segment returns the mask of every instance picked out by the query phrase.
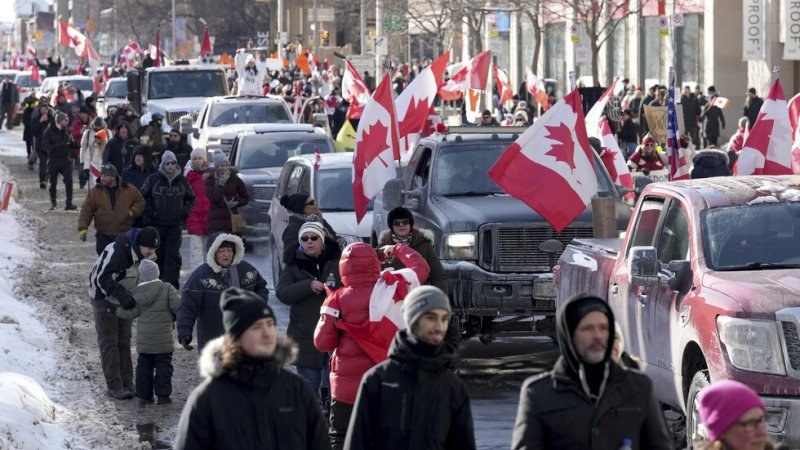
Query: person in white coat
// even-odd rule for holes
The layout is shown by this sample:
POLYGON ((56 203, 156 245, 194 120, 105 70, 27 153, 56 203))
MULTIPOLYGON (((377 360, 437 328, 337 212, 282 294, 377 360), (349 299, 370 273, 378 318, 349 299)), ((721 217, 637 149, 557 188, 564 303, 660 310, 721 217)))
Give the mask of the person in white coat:
POLYGON ((91 177, 91 168, 93 164, 99 171, 103 164, 103 154, 109 135, 105 122, 102 118, 98 117, 92 121, 91 126, 86 129, 83 133, 81 141, 81 151, 80 156, 82 175, 80 178, 80 187, 83 188, 88 184, 91 177))
POLYGON ((262 94, 262 84, 266 73, 266 64, 256 60, 255 56, 251 53, 247 53, 242 49, 238 49, 235 58, 235 64, 237 75, 237 96, 243 96, 250 95, 257 96, 262 94))

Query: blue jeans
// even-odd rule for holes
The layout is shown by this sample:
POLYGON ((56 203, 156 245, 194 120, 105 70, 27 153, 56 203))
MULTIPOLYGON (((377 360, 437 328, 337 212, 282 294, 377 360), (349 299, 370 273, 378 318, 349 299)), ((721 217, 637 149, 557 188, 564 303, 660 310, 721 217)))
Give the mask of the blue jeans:
POLYGON ((329 380, 330 372, 328 360, 326 357, 324 367, 320 369, 295 365, 298 375, 307 382, 314 393, 319 399, 320 389, 322 387, 329 390, 330 384, 329 380))

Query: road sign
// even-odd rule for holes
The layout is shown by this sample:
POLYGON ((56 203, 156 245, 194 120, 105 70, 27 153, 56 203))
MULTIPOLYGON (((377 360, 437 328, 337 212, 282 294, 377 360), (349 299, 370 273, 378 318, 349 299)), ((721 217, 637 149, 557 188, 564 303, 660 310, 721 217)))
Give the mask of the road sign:
POLYGON ((385 27, 388 31, 399 32, 405 31, 407 28, 407 22, 404 12, 394 10, 390 10, 385 13, 385 17, 384 22, 385 27))
POLYGON ((668 36, 669 34, 669 19, 665 17, 659 17, 659 32, 661 36, 668 36))
POLYGON ((257 47, 268 47, 269 45, 269 31, 265 31, 267 32, 258 32, 257 35, 257 47))
POLYGON ((384 36, 376 36, 373 38, 374 42, 374 50, 377 55, 385 56, 388 55, 388 39, 384 36))
POLYGON ((684 15, 681 13, 677 13, 672 15, 672 25, 675 27, 680 27, 684 26, 684 15))
POLYGON ((577 24, 573 24, 570 26, 571 40, 572 42, 576 44, 580 42, 579 25, 577 24))
MULTIPOLYGON (((317 21, 322 22, 331 22, 335 21, 335 12, 334 8, 326 7, 318 7, 316 13, 317 21)), ((307 21, 313 23, 314 21, 314 9, 310 7, 307 11, 307 21)))
POLYGON ((363 78, 364 71, 368 71, 372 76, 376 76, 375 65, 375 57, 372 55, 351 55, 347 58, 353 66, 363 78))

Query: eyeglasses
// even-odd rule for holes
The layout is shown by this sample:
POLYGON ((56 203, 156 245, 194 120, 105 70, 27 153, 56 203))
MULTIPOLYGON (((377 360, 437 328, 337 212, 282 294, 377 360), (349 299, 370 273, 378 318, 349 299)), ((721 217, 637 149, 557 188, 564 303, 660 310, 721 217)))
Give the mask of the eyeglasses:
POLYGON ((409 219, 396 219, 392 221, 393 226, 403 226, 411 224, 409 219))
POLYGON ((305 203, 305 206, 315 205, 315 201, 314 199, 310 199, 309 201, 305 203))
POLYGON ((746 421, 741 421, 735 422, 735 425, 741 426, 744 430, 748 432, 752 432, 766 424, 766 419, 763 414, 761 417, 754 419, 746 421))
POLYGON ((482 118, 485 120, 487 120, 491 119, 491 116, 483 116, 482 118))
POLYGON ((168 161, 163 164, 167 165, 175 165, 178 163, 175 161, 168 161))
POLYGON ((647 143, 643 145, 646 147, 652 147, 655 145, 651 143, 647 143))
POLYGON ((318 235, 313 235, 309 236, 302 236, 301 239, 302 242, 306 242, 310 240, 314 242, 315 242, 320 239, 318 235))

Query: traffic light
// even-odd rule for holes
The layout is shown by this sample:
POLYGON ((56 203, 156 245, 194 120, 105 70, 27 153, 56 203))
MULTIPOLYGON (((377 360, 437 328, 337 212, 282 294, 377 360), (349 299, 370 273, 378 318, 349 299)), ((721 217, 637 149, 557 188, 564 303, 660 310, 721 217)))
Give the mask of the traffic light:
POLYGON ((325 30, 324 30, 322 31, 321 32, 321 45, 324 46, 329 46, 329 32, 325 30))

